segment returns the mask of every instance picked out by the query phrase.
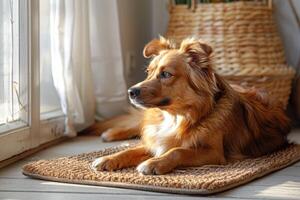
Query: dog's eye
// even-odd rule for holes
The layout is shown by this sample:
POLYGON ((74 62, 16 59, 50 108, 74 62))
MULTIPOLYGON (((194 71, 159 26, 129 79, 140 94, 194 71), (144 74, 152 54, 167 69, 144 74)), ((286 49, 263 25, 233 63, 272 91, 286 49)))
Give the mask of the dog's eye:
POLYGON ((159 77, 163 79, 169 78, 173 76, 171 73, 164 71, 161 72, 159 77))

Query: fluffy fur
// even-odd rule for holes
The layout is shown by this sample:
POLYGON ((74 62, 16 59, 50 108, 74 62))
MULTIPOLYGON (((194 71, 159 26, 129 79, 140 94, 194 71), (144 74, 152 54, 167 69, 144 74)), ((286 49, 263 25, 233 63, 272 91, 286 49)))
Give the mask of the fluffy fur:
POLYGON ((115 170, 136 165, 139 172, 145 174, 165 174, 180 166, 199 166, 207 164, 224 164, 229 161, 264 155, 283 147, 286 143, 286 136, 290 129, 289 121, 281 107, 278 103, 271 102, 264 93, 253 89, 246 89, 239 86, 231 86, 220 76, 215 73, 212 68, 212 48, 207 44, 199 40, 192 38, 187 39, 182 42, 179 48, 164 38, 154 40, 147 44, 144 50, 144 57, 153 57, 147 69, 148 76, 145 80, 132 87, 130 91, 130 101, 140 110, 95 126, 94 130, 112 128, 105 132, 103 137, 107 141, 129 138, 137 135, 141 136, 141 142, 137 147, 94 160, 93 166, 99 170, 115 170), (132 93, 133 89, 137 89, 139 93, 132 93))

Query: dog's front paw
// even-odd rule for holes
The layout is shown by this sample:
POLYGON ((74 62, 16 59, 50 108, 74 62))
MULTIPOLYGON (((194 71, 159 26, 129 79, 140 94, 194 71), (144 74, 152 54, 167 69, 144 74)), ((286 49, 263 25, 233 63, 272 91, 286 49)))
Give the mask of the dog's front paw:
POLYGON ((120 169, 120 164, 117 159, 112 158, 114 157, 107 156, 103 156, 105 157, 102 157, 95 159, 91 165, 93 169, 95 169, 101 171, 111 171, 115 170, 120 169))
POLYGON ((165 174, 171 171, 173 168, 165 162, 161 160, 153 158, 145 161, 139 165, 138 164, 137 171, 140 173, 146 175, 158 175, 165 174))

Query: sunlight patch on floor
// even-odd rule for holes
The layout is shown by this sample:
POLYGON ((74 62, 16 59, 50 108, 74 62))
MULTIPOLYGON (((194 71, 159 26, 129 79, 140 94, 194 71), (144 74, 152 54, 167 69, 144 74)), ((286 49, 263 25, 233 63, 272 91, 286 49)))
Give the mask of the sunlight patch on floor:
POLYGON ((290 181, 286 181, 286 182, 272 186, 269 187, 261 191, 257 194, 254 196, 258 197, 262 197, 266 198, 266 197, 270 198, 279 199, 299 199, 299 195, 298 197, 297 194, 293 194, 293 192, 296 188, 296 190, 300 188, 300 182, 290 181))
MULTIPOLYGON (((106 187, 91 185, 75 184, 68 183, 54 182, 43 182, 41 183, 42 185, 57 186, 74 187, 77 188, 99 188, 97 189, 101 188, 105 188, 106 187)), ((110 188, 111 189, 118 189, 116 188, 112 188, 114 187, 110 188)))

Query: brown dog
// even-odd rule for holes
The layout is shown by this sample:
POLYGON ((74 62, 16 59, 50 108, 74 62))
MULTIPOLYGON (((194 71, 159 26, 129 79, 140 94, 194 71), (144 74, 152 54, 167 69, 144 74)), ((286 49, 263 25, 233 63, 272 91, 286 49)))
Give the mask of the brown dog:
POLYGON ((128 167, 137 166, 139 172, 145 174, 165 174, 180 166, 199 166, 209 164, 224 164, 228 161, 260 156, 272 152, 286 145, 286 136, 290 129, 288 119, 279 105, 271 103, 265 96, 253 89, 245 89, 238 86, 231 86, 212 70, 212 48, 207 44, 195 39, 187 39, 183 41, 178 49, 166 39, 162 38, 158 40, 153 40, 144 48, 144 57, 154 57, 147 69, 148 76, 144 81, 132 87, 128 90, 131 103, 143 110, 106 122, 103 127, 107 128, 119 123, 118 127, 113 128, 104 133, 103 137, 107 140, 123 139, 134 136, 138 133, 142 136, 139 146, 111 155, 102 157, 95 160, 92 165, 99 170, 115 170, 128 167))

